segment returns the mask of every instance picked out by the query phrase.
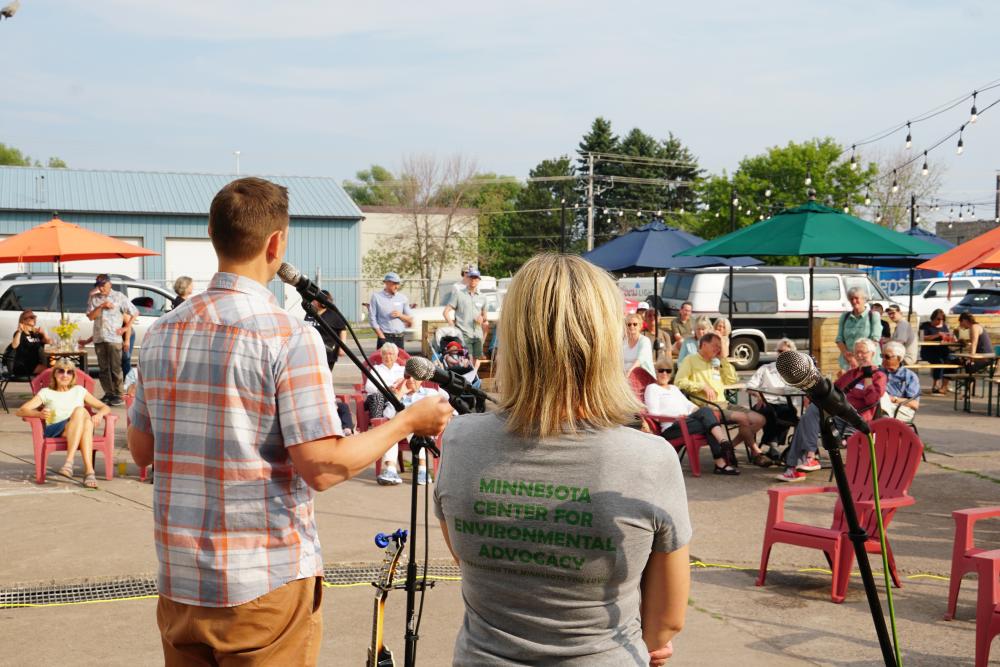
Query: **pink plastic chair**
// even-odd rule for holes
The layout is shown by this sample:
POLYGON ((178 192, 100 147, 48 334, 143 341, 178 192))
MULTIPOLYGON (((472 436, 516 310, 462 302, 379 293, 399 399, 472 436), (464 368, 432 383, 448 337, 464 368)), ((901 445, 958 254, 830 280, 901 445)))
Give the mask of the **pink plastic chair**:
POLYGON ((992 639, 1000 633, 1000 580, 1000 550, 977 553, 971 557, 976 563, 979 581, 977 600, 975 667, 987 667, 992 639))
MULTIPOLYGON (((34 456, 36 483, 44 485, 46 478, 47 457, 52 452, 67 450, 67 442, 64 437, 48 438, 44 437, 44 421, 38 417, 26 417, 22 420, 31 426, 34 456)), ((115 428, 117 416, 109 413, 105 418, 103 435, 99 435, 95 432, 93 439, 93 451, 103 453, 105 471, 105 478, 110 481, 113 477, 115 428)), ((47 369, 31 380, 32 393, 36 394, 43 388, 49 386, 52 369, 47 369)), ((77 368, 75 381, 92 394, 94 387, 93 378, 77 368)))
MULTIPOLYGON (((685 419, 677 419, 651 414, 644 409, 640 414, 654 433, 659 434, 663 423, 677 423, 681 431, 681 436, 668 441, 675 449, 682 458, 687 455, 692 476, 697 477, 701 475, 699 448, 709 446, 706 436, 702 434, 690 434, 685 419)), ((641 368, 634 368, 629 375, 629 383, 640 403, 644 402, 645 388, 656 381, 647 371, 641 368)))
POLYGON ((978 520, 987 518, 1000 517, 1000 506, 992 507, 956 510, 951 513, 955 523, 955 529, 947 610, 944 619, 951 620, 955 617, 958 596, 963 575, 969 572, 977 572, 977 561, 973 558, 976 554, 983 553, 984 549, 976 548, 974 542, 974 530, 975 524, 978 520))
MULTIPOLYGON (((854 548, 847 535, 848 528, 840 501, 835 506, 832 525, 829 529, 784 520, 784 505, 788 497, 837 492, 837 486, 821 487, 788 487, 768 489, 770 504, 766 524, 757 586, 764 586, 770 552, 774 544, 781 543, 823 550, 832 570, 832 600, 838 604, 844 600, 855 555, 854 548)), ((887 529, 897 509, 914 504, 916 500, 907 494, 922 456, 923 445, 909 427, 894 419, 885 418, 872 421, 870 425, 876 439, 875 444, 883 523, 887 529)), ((866 436, 858 431, 847 440, 846 474, 850 485, 860 524, 868 536, 865 546, 868 553, 881 554, 874 507, 869 448, 866 436)), ((891 547, 887 537, 887 557, 893 582, 897 588, 901 587, 891 547)))

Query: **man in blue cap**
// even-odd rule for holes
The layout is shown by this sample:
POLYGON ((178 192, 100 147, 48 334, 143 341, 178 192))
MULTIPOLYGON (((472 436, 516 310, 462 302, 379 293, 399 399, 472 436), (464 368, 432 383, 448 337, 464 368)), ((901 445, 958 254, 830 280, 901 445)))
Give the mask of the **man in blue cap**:
POLYGON ((449 326, 456 326, 461 332, 466 345, 475 360, 475 367, 478 369, 483 353, 483 347, 487 322, 486 300, 478 289, 481 278, 480 272, 472 267, 465 276, 467 288, 461 291, 456 289, 451 293, 444 309, 443 316, 449 326))
POLYGON ((379 292, 374 292, 369 299, 369 322, 377 337, 377 349, 381 348, 386 342, 392 342, 400 348, 404 349, 404 329, 413 323, 408 297, 399 291, 401 280, 398 274, 394 272, 389 272, 383 277, 384 289, 379 292))

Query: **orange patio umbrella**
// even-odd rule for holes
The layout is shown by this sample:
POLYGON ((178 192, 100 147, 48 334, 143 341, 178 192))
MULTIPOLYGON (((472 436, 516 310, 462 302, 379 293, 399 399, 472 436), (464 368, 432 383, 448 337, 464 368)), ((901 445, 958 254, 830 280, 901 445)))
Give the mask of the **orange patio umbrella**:
POLYGON ((950 274, 974 268, 1000 268, 1000 227, 974 238, 943 253, 921 264, 917 268, 943 272, 950 274))
POLYGON ((129 258, 160 254, 154 251, 127 243, 64 221, 56 217, 49 221, 0 242, 0 263, 21 262, 52 262, 58 265, 60 313, 63 317, 63 304, 61 263, 65 261, 114 258, 129 258))

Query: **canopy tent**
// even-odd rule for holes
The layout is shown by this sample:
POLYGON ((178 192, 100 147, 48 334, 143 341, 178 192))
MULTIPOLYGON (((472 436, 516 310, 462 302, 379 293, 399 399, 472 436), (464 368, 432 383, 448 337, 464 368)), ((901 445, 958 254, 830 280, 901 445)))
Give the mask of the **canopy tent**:
MULTIPOLYGON (((690 233, 667 225, 658 219, 649 223, 633 229, 582 255, 584 259, 608 271, 634 273, 651 271, 653 275, 654 306, 659 307, 659 293, 657 285, 658 271, 670 269, 695 268, 710 266, 749 266, 762 264, 752 257, 732 257, 728 258, 707 256, 691 257, 677 257, 678 252, 704 244, 704 240, 690 233)), ((654 334, 658 341, 659 330, 657 318, 654 334)))
MULTIPOLYGON (((877 255, 909 256, 938 252, 938 247, 923 239, 896 232, 810 200, 805 204, 784 210, 770 218, 682 252, 681 256, 697 256, 712 255, 728 257, 749 255, 758 256, 786 256, 831 257, 854 255, 862 251, 877 255)), ((810 290, 808 312, 809 348, 811 353, 813 312, 813 261, 809 273, 810 290)))
POLYGON ((63 295, 61 263, 65 261, 114 258, 128 258, 160 254, 90 230, 55 218, 0 242, 0 263, 15 262, 56 262, 58 271, 60 318, 64 317, 63 295))

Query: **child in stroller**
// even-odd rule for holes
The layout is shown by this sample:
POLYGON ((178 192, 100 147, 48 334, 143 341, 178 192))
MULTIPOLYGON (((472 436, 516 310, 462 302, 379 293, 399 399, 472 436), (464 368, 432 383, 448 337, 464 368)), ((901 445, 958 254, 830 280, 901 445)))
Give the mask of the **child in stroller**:
MULTIPOLYGON (((472 386, 479 389, 482 383, 477 371, 477 366, 465 345, 460 331, 455 327, 442 327, 436 330, 431 346, 432 350, 432 361, 440 367, 463 377, 472 386)), ((482 412, 485 408, 485 403, 471 394, 462 397, 470 407, 474 407, 477 412, 482 412)))

